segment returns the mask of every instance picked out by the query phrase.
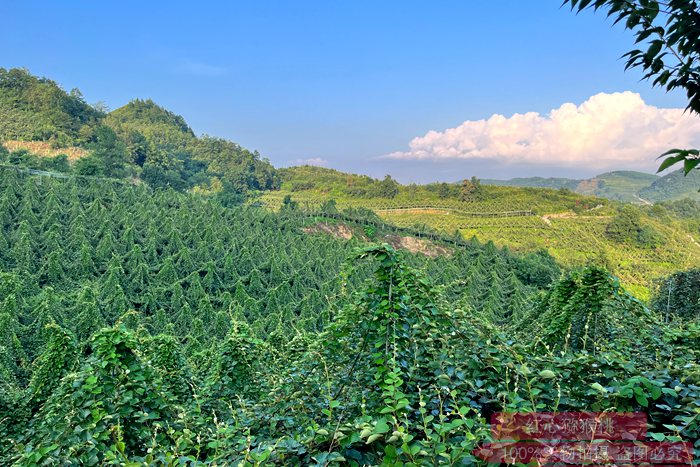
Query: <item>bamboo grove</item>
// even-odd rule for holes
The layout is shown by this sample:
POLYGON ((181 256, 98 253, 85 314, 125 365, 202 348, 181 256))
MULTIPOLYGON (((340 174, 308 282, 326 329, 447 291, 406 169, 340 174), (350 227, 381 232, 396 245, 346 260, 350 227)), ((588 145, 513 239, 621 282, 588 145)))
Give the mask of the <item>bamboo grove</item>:
POLYGON ((563 273, 547 253, 515 255, 490 243, 444 241, 444 254, 432 258, 397 250, 381 241, 387 235, 347 213, 345 226, 363 233, 347 240, 309 231, 308 226, 331 221, 323 214, 290 206, 275 213, 256 206, 225 207, 207 196, 153 190, 141 185, 69 177, 60 179, 34 176, 18 170, 0 171, 0 465, 463 465, 477 462, 471 450, 489 438, 488 416, 495 411, 643 410, 649 413, 652 439, 698 439, 700 326, 692 319, 662 318, 624 291, 617 280, 598 266, 563 273))

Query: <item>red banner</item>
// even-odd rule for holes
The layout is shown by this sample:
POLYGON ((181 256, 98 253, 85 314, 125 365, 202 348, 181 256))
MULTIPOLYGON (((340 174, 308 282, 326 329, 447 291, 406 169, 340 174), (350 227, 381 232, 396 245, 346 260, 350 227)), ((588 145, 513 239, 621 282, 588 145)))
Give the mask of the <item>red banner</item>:
POLYGON ((691 465, 693 458, 693 447, 691 442, 617 442, 603 441, 589 442, 579 441, 577 442, 551 442, 547 443, 537 442, 497 442, 487 444, 475 450, 474 455, 483 460, 494 463, 529 463, 535 461, 540 465, 544 464, 559 463, 585 465, 603 465, 608 464, 624 465, 645 463, 654 464, 676 464, 691 465))
POLYGON ((510 413, 498 412, 491 415, 491 428, 493 438, 497 440, 567 440, 571 441, 586 440, 615 440, 628 441, 645 439, 647 430, 645 413, 583 412, 567 412, 553 413, 549 412, 533 413, 510 413))

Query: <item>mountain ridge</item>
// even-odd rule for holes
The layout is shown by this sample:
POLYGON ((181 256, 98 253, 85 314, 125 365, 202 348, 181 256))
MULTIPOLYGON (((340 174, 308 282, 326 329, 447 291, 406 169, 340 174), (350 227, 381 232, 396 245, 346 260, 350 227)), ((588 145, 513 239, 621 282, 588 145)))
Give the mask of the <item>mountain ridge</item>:
POLYGON ((481 179, 482 183, 488 185, 560 189, 567 189, 580 194, 593 195, 611 200, 642 204, 650 202, 672 201, 685 198, 700 199, 696 191, 700 186, 700 174, 693 172, 684 177, 681 169, 662 175, 651 174, 644 172, 625 170, 616 170, 607 172, 585 179, 578 179, 559 177, 519 177, 505 180, 493 179, 481 179))

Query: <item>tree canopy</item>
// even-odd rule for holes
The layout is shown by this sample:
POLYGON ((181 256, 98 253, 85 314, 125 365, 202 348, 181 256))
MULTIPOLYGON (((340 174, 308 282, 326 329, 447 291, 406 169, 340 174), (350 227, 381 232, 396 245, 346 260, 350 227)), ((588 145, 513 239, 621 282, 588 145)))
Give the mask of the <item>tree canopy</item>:
POLYGON ((49 141, 60 146, 81 144, 81 133, 87 132, 99 122, 104 114, 86 103, 81 93, 76 89, 68 93, 51 80, 34 76, 24 69, 8 69, 0 68, 0 140, 28 140, 49 141))
MULTIPOLYGON (((66 92, 51 80, 34 76, 24 69, 0 69, 0 140, 46 141, 59 148, 79 147, 89 155, 78 160, 74 165, 75 172, 80 175, 107 177, 137 177, 155 188, 171 188, 182 191, 199 187, 204 191, 216 192, 223 189, 233 195, 239 202, 251 190, 269 190, 280 186, 277 170, 256 151, 251 151, 231 141, 205 136, 198 138, 183 117, 158 105, 150 99, 136 99, 108 114, 86 103, 78 89, 66 92)), ((54 166, 62 171, 70 171, 63 160, 54 160, 44 163, 30 155, 17 154, 14 158, 17 164, 50 170, 54 166)))

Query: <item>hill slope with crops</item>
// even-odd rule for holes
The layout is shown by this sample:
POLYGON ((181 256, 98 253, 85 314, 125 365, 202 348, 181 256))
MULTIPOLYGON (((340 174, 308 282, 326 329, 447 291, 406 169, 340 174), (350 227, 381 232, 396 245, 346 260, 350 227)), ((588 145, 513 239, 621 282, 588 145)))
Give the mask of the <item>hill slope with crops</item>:
MULTIPOLYGON (((620 217, 618 210, 625 205, 600 198, 578 194, 566 189, 555 190, 543 188, 480 185, 478 194, 465 192, 460 184, 401 185, 390 180, 374 180, 366 176, 347 174, 329 169, 308 166, 282 169, 282 189, 264 194, 260 200, 270 208, 277 209, 287 195, 302 205, 319 206, 331 199, 341 208, 364 208, 372 210, 389 223, 470 239, 473 235, 482 242, 492 241, 498 246, 521 252, 534 252, 544 249, 566 268, 593 263, 606 267, 640 298, 648 300, 655 281, 674 272, 692 267, 700 262, 700 232, 696 225, 670 213, 662 206, 638 206, 639 217, 634 228, 650 233, 648 241, 617 236, 610 232, 611 221, 620 217)), ((690 219, 698 219, 692 213, 690 219)))
POLYGON ((490 438, 489 415, 502 411, 643 411, 648 415, 649 439, 698 440, 700 329, 693 319, 663 318, 627 293, 603 268, 591 267, 564 273, 546 253, 518 255, 492 244, 390 226, 363 209, 334 210, 332 203, 311 211, 287 200, 277 213, 257 206, 226 208, 216 199, 107 180, 41 176, 11 168, 0 171, 0 291, 0 436, 0 460, 3 465, 81 464, 187 465, 370 465, 391 464, 432 465, 436 462, 483 464, 473 450, 490 438), (396 237, 431 243, 433 255, 392 246, 382 240, 396 237))
MULTIPOLYGON (((195 136, 183 118, 148 100, 136 100, 108 114, 86 104, 78 92, 66 93, 55 83, 20 70, 0 70, 0 135, 7 146, 0 147, 0 465, 365 466, 488 465, 481 448, 494 438, 490 418, 497 413, 637 412, 643 416, 644 441, 688 441, 696 457, 700 452, 700 319, 698 269, 682 270, 700 263, 700 204, 691 199, 638 207, 564 189, 487 186, 474 177, 457 184, 400 185, 388 175, 382 180, 314 167, 276 169, 258 153, 219 138, 195 136)), ((608 176, 610 188, 630 194, 629 172, 608 176)))

